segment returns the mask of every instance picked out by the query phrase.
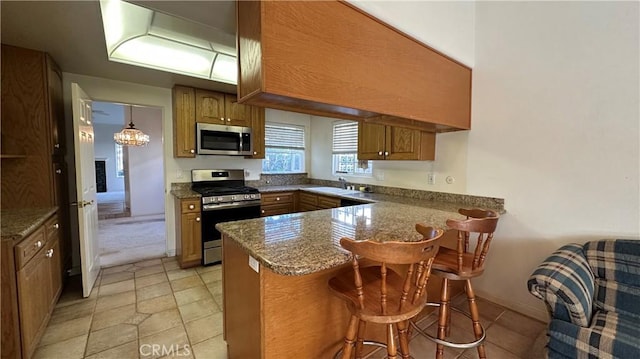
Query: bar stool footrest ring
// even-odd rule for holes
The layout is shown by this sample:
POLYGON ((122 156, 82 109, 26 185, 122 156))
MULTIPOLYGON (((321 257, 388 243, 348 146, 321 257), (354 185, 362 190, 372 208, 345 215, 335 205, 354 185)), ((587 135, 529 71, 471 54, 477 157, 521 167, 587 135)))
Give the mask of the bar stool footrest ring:
MULTIPOLYGON (((369 345, 376 346, 380 347, 387 348, 387 346, 385 343, 381 343, 381 342, 365 340, 364 342, 363 340, 363 345, 369 345)), ((338 352, 334 355, 333 359, 338 359, 342 353, 343 349, 342 348, 338 350, 338 352)))
MULTIPOLYGON (((486 333, 484 327, 479 323, 482 333, 481 337, 473 342, 463 343, 456 343, 448 341, 443 340, 433 336, 425 332, 421 329, 412 321, 410 321, 413 328, 420 334, 426 337, 436 343, 449 347, 460 349, 467 349, 474 348, 482 344, 486 337, 486 333)), ((449 308, 458 313, 462 314, 470 319, 472 319, 470 315, 454 307, 449 308)), ((427 302, 424 306, 441 307, 440 303, 427 302)))

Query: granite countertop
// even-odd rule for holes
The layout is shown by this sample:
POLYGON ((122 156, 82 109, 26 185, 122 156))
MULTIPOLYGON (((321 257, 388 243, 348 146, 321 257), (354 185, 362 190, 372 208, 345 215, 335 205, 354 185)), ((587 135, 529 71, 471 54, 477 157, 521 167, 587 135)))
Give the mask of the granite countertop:
POLYGON ((20 240, 30 234, 45 222, 45 220, 57 211, 57 207, 48 207, 44 208, 33 208, 4 210, 0 211, 1 225, 1 235, 2 241, 9 240, 20 240))
POLYGON ((192 188, 185 186, 182 188, 172 188, 170 192, 172 195, 179 199, 181 199, 198 198, 202 195, 198 193, 190 189, 192 188))
POLYGON ((380 241, 405 240, 418 240, 422 237, 415 231, 415 223, 424 223, 433 227, 447 229, 446 220, 452 218, 465 218, 456 211, 451 211, 386 202, 368 204, 245 220, 217 224, 216 228, 236 241, 246 252, 275 273, 283 275, 306 275, 341 265, 349 261, 349 252, 343 249, 339 243, 340 238, 347 237, 359 240, 374 239, 380 241))

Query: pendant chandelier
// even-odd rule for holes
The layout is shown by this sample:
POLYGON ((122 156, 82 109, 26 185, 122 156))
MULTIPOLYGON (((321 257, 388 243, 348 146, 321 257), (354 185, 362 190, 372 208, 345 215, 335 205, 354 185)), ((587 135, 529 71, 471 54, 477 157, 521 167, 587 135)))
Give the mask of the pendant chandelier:
POLYGON ((133 121, 132 108, 134 106, 129 106, 130 114, 130 120, 129 127, 124 127, 121 131, 114 134, 114 141, 118 144, 125 146, 145 146, 150 140, 149 136, 140 130, 135 128, 133 121))

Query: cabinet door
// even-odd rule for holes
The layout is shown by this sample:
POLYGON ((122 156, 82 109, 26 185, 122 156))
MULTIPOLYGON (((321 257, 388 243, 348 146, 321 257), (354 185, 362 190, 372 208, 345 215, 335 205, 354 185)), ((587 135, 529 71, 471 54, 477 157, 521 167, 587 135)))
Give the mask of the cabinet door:
POLYGON ((238 103, 236 95, 225 94, 225 117, 227 125, 250 127, 252 123, 253 111, 253 106, 244 105, 238 103))
POLYGON ((320 208, 324 209, 340 207, 341 202, 339 198, 327 196, 321 196, 319 195, 317 199, 317 206, 320 208))
POLYGON ((403 128, 392 126, 387 126, 386 128, 385 145, 386 143, 385 156, 387 160, 420 160, 420 130, 403 128))
POLYGON ((196 113, 196 122, 216 124, 227 124, 225 113, 225 94, 206 90, 195 89, 196 103, 195 109, 196 113))
POLYGON ((175 86, 173 89, 173 118, 174 136, 173 140, 174 146, 174 157, 179 158, 194 158, 196 153, 195 144, 195 137, 196 133, 195 126, 195 92, 193 88, 181 86, 175 86))
POLYGON ((202 258, 201 222, 200 213, 184 213, 181 218, 181 242, 182 246, 181 261, 186 266, 196 265, 200 263, 202 258))
POLYGON ((260 159, 264 159, 266 154, 265 151, 265 109, 260 107, 250 106, 252 110, 251 126, 252 130, 253 152, 253 156, 246 156, 246 158, 260 159))
POLYGON ((64 115, 63 90, 62 81, 62 75, 61 71, 50 56, 46 55, 47 69, 48 97, 48 113, 50 120, 52 147, 52 154, 55 156, 64 156, 66 150, 65 146, 64 115))
POLYGON ((17 272, 18 296, 21 328, 22 348, 24 357, 30 357, 37 344, 36 339, 38 333, 43 325, 49 311, 52 289, 50 271, 50 260, 45 256, 48 247, 39 251, 22 269, 17 272))
POLYGON ((385 144, 385 126, 383 125, 361 122, 358 124, 358 160, 380 160, 384 158, 385 144))
POLYGON ((59 239, 56 237, 45 249, 49 252, 45 252, 46 260, 49 266, 48 270, 50 285, 50 290, 48 308, 53 308, 57 301, 59 295, 62 289, 62 256, 59 239))

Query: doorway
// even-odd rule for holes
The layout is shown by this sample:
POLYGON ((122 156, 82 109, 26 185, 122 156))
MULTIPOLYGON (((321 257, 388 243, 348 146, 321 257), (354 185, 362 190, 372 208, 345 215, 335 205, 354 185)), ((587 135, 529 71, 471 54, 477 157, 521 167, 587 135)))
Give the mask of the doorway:
POLYGON ((93 115, 95 142, 96 179, 97 185, 102 191, 97 193, 98 211, 98 239, 100 247, 100 262, 102 267, 106 267, 160 257, 166 255, 164 187, 164 164, 162 142, 162 112, 161 108, 95 101, 93 101, 93 115), (146 146, 138 147, 122 146, 114 142, 113 136, 129 123, 133 122, 136 127, 150 136, 151 140, 146 146))

